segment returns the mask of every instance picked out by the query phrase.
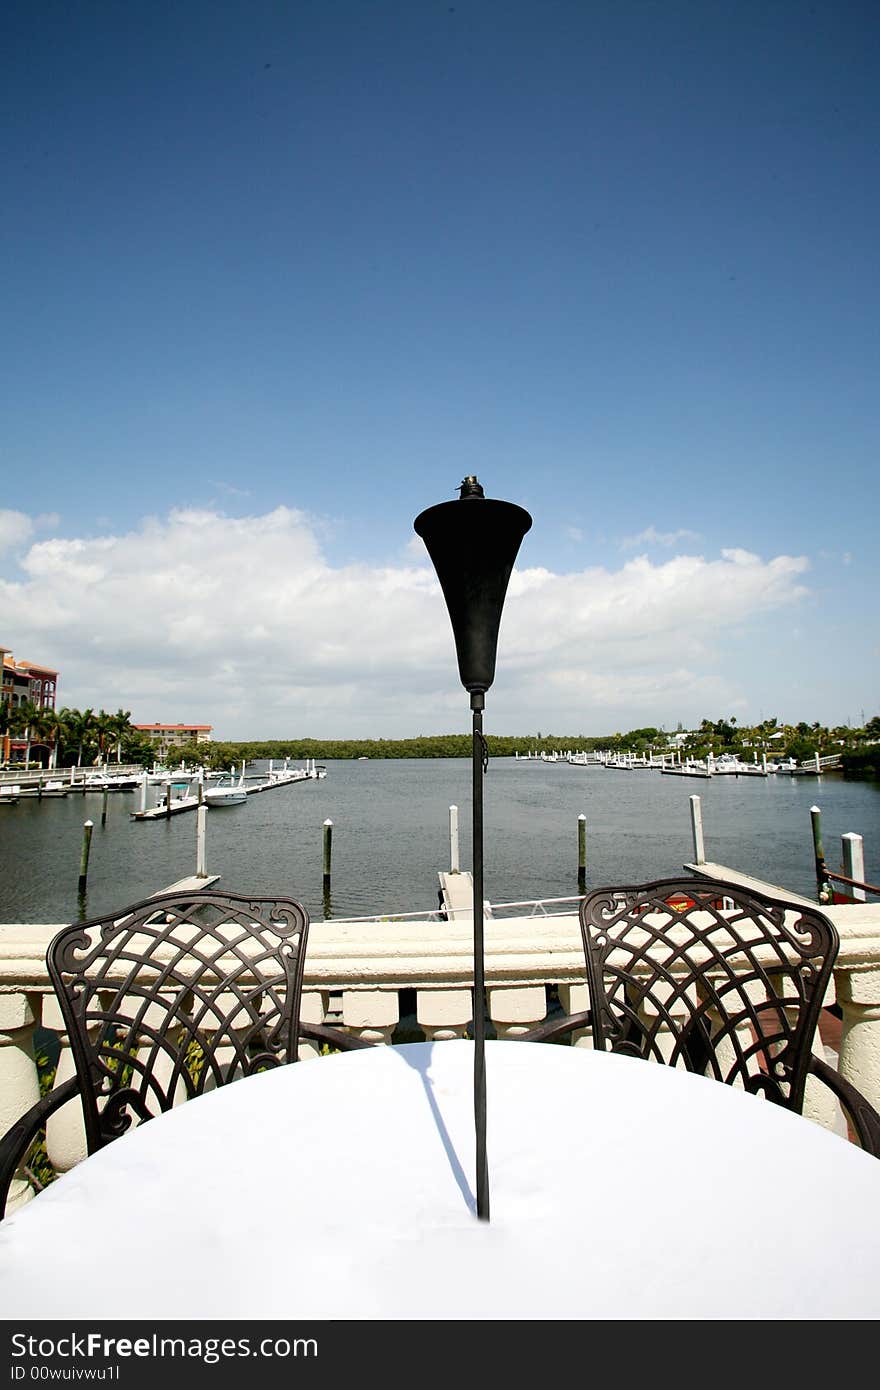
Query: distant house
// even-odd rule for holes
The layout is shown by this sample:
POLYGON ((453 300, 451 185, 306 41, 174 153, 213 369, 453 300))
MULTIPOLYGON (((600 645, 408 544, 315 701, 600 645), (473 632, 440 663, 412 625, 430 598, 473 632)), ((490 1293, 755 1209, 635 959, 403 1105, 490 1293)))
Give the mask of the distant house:
POLYGON ((172 749, 181 747, 191 742, 202 743, 211 741, 212 725, 196 725, 152 723, 154 724, 132 724, 134 729, 152 740, 156 746, 157 757, 165 757, 172 749))
MULTIPOLYGON (((14 660, 11 650, 0 646, 0 662, 2 666, 2 685, 0 689, 0 703, 6 703, 11 710, 30 701, 40 710, 55 709, 58 674, 56 670, 29 662, 14 660)), ((23 757, 27 744, 24 738, 11 736, 8 732, 0 736, 0 755, 3 761, 17 760, 23 757)), ((42 744, 44 749, 51 745, 42 744)))
POLYGON ((0 648, 3 675, 1 699, 14 707, 30 700, 40 709, 54 709, 58 675, 56 670, 25 661, 14 661, 10 649, 0 648))

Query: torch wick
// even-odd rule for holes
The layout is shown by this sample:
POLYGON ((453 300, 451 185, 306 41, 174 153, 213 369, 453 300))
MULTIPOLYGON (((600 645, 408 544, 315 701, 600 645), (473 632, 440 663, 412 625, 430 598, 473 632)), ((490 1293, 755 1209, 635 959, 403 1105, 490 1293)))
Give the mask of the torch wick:
POLYGON ((484 492, 475 475, 467 475, 460 485, 460 500, 464 500, 470 498, 484 498, 484 492))

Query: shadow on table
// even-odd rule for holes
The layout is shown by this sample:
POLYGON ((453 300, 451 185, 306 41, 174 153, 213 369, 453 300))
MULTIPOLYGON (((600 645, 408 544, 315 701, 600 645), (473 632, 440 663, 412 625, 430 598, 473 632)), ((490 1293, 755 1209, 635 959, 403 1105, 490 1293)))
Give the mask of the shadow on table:
POLYGON ((428 1048, 418 1045, 401 1045, 394 1049, 394 1054, 402 1058, 411 1068, 419 1073, 428 1102, 454 1177, 469 1210, 476 1215, 476 1199, 454 1147, 436 1099, 429 1073, 434 1047, 444 1044, 431 1044, 428 1048))

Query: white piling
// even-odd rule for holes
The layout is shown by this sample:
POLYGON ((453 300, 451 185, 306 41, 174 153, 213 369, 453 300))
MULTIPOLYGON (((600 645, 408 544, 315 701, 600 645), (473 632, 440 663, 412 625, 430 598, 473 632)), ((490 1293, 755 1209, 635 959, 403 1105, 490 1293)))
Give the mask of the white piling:
MULTIPOLYGON (((865 882, 863 836, 851 832, 841 835, 843 858, 843 871, 845 876, 861 883, 865 882)), ((845 891, 852 900, 862 902, 866 901, 866 893, 864 889, 854 887, 850 885, 844 885, 845 891)))
POLYGON ((198 806, 196 814, 196 876, 200 878, 207 878, 206 859, 206 821, 208 806, 202 803, 198 806))
POLYGON ((695 862, 701 864, 706 863, 701 811, 701 800, 699 795, 690 795, 690 803, 695 862))
POLYGON ((143 813, 147 810, 147 799, 149 779, 149 773, 145 770, 142 776, 141 783, 140 808, 140 812, 143 813))
POLYGON ((455 804, 449 806, 450 859, 450 869, 452 873, 460 873, 459 841, 458 808, 455 804))

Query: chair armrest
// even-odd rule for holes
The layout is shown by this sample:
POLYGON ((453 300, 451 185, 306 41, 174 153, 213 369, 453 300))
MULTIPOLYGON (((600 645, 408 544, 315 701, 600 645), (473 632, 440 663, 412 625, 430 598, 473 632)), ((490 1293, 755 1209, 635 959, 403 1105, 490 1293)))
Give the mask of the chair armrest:
POLYGON ((570 1032, 591 1027, 591 1012, 587 1010, 546 1021, 525 1033, 516 1036, 510 1040, 528 1042, 538 1042, 551 1041, 570 1032))
POLYGON ((341 1051, 350 1051, 373 1047, 375 1044, 326 1025, 301 1022, 299 1030, 300 1036, 324 1043, 341 1051))
POLYGON ((850 1083, 824 1061, 812 1054, 808 1064, 808 1071, 829 1087, 841 1103, 856 1133, 860 1146, 875 1157, 880 1159, 880 1116, 867 1099, 850 1083))
POLYGON ((80 1093, 77 1077, 73 1077, 42 1097, 13 1124, 0 1141, 0 1221, 4 1215, 9 1188, 18 1167, 29 1146, 42 1128, 51 1114, 80 1093))

